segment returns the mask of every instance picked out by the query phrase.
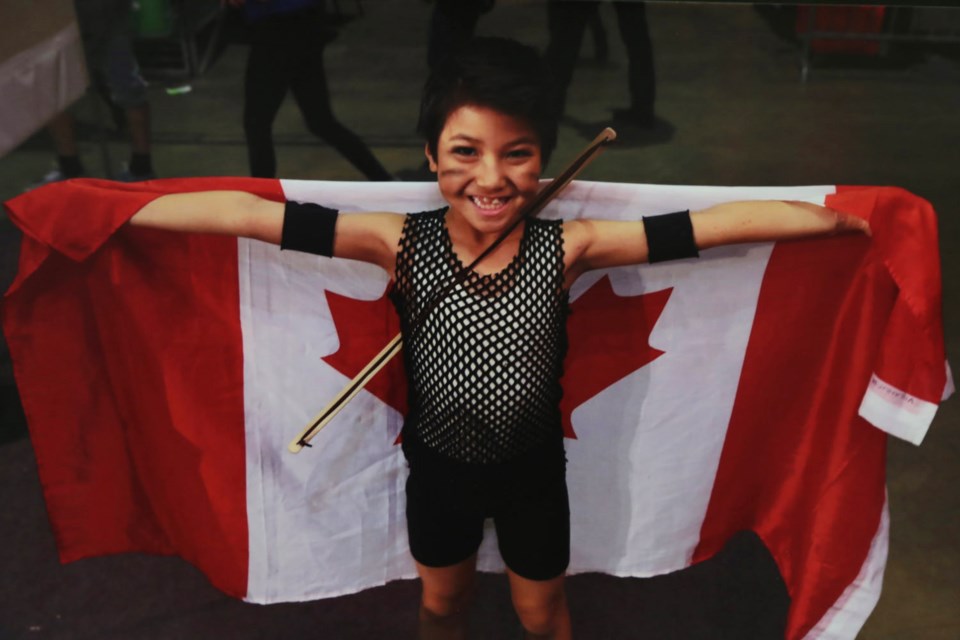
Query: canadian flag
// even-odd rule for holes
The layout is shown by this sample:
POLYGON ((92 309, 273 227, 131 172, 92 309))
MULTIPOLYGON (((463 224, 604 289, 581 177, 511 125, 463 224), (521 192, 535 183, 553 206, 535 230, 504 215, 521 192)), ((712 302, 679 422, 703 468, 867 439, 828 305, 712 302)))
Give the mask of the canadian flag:
MULTIPOLYGON (((199 567, 220 590, 251 601, 265 603, 331 597, 416 575, 407 547, 404 517, 405 462, 396 441, 402 422, 405 385, 399 363, 384 372, 298 455, 287 453, 287 443, 395 333, 397 321, 384 296, 389 283, 381 269, 359 263, 286 252, 256 241, 135 229, 123 223, 150 199, 172 190, 243 189, 269 197, 319 202, 346 212, 360 210, 422 211, 443 205, 435 185, 220 179, 185 179, 126 185, 91 180, 52 185, 7 202, 11 217, 24 233, 19 276, 4 297, 3 321, 62 560, 129 551, 179 555, 199 567)), ((577 183, 543 213, 546 217, 626 219, 740 199, 786 199, 822 203, 869 219, 874 237, 852 235, 797 242, 733 246, 705 251, 700 259, 587 273, 573 286, 564 406, 573 543, 570 571, 645 577, 677 570, 715 554, 735 531, 753 529, 771 550, 791 595, 787 638, 854 638, 879 597, 887 545, 885 454, 887 433, 918 444, 952 385, 945 364, 935 215, 926 201, 896 188, 739 188, 577 183)), ((479 554, 482 570, 501 569, 491 529, 479 554)))

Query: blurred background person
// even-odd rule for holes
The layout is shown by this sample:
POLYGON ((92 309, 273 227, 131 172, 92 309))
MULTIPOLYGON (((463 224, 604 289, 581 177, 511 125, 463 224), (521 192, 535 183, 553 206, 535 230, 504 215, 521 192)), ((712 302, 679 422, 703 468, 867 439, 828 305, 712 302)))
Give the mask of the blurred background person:
MULTIPOLYGON (((126 127, 130 139, 131 151, 129 163, 115 176, 121 181, 137 181, 155 178, 150 149, 150 111, 147 99, 147 84, 142 77, 132 48, 131 9, 130 0, 75 0, 77 20, 83 44, 88 69, 93 85, 108 102, 118 124, 126 127)), ((76 121, 68 109, 53 118, 46 128, 52 137, 57 157, 57 167, 42 178, 40 184, 53 182, 86 175, 79 151, 76 132, 76 121)))
MULTIPOLYGON (((628 81, 630 104, 627 108, 612 108, 614 124, 647 128, 652 128, 656 122, 654 108, 656 83, 652 46, 647 23, 645 2, 612 1, 616 13, 619 33, 626 50, 628 61, 628 81)), ((558 109, 563 113, 566 105, 566 94, 578 59, 585 30, 589 25, 594 33, 599 21, 599 2, 595 0, 549 0, 547 4, 549 39, 546 56, 554 75, 557 86, 558 109)), ((598 43, 599 51, 607 48, 598 43)))
POLYGON ((327 18, 324 0, 228 0, 228 4, 242 10, 249 29, 250 49, 245 73, 243 123, 248 153, 251 177, 276 178, 276 159, 272 134, 273 123, 288 90, 292 93, 309 131, 332 146, 369 180, 384 181, 393 179, 359 136, 339 122, 333 114, 323 60, 324 49, 336 36, 336 31, 327 18))

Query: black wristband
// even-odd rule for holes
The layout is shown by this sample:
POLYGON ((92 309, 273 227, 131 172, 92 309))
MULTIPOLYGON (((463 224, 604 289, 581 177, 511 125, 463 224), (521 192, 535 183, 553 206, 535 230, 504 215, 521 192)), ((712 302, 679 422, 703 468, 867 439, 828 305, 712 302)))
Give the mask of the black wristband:
POLYGON ((292 250, 316 254, 329 257, 333 257, 334 235, 338 211, 312 203, 302 203, 287 201, 285 207, 280 247, 284 250, 292 250))
POLYGON ((691 220, 689 210, 667 214, 642 218, 645 230, 648 249, 648 262, 653 263, 676 259, 699 257, 698 249, 694 240, 691 220))

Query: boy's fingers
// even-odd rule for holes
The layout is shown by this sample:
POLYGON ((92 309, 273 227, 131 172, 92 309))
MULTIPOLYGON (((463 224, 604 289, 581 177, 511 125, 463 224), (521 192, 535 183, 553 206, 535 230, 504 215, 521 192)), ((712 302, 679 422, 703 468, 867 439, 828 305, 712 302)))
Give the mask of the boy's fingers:
POLYGON ((858 231, 863 233, 868 236, 872 236, 872 232, 868 221, 858 216, 851 215, 838 212, 838 230, 845 231, 858 231))

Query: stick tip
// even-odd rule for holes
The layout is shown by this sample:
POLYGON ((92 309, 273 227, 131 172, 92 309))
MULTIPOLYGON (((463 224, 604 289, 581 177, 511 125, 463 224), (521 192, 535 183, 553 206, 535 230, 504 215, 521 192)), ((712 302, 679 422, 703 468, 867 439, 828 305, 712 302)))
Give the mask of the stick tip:
POLYGON ((288 451, 291 453, 298 453, 304 448, 299 438, 291 442, 288 446, 288 451))
POLYGON ((612 127, 607 127, 602 131, 602 135, 604 138, 605 143, 610 143, 615 141, 617 137, 617 133, 612 127))

